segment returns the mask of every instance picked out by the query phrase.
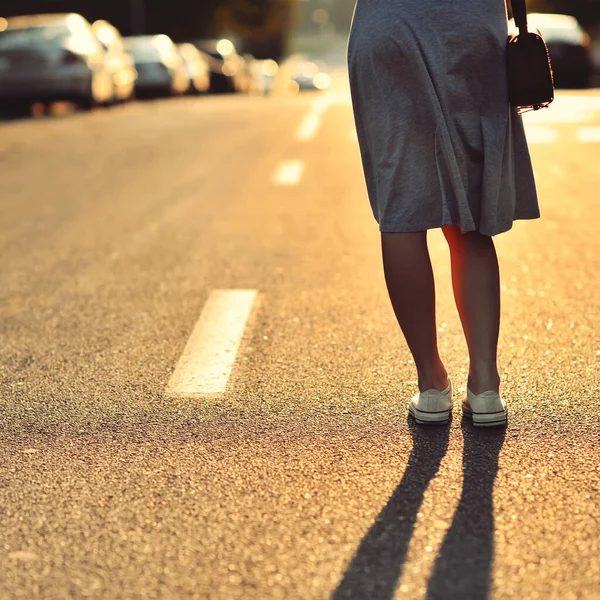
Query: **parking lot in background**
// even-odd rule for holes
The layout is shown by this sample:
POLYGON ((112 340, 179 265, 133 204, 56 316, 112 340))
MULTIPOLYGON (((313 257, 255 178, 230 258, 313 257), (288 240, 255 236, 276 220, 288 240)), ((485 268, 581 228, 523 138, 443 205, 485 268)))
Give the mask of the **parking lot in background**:
MULTIPOLYGON (((245 63, 240 90, 221 70, 220 83, 234 88, 216 91, 212 84, 217 57, 189 71, 174 70, 172 86, 162 67, 139 58, 177 52, 196 59, 232 49, 220 39, 179 47, 163 36, 124 41, 138 54, 133 96, 148 96, 140 101, 116 98, 116 87, 109 76, 107 98, 36 98, 6 104, 9 114, 0 123, 0 598, 210 598, 211 599, 596 600, 600 596, 600 90, 594 88, 560 90, 551 108, 524 116, 539 188, 542 220, 522 222, 496 240, 501 261, 503 324, 500 338, 502 389, 510 408, 508 429, 480 433, 460 418, 461 395, 466 392, 468 356, 451 292, 448 247, 439 231, 428 236, 438 289, 438 343, 457 390, 454 419, 448 428, 420 429, 407 417, 407 402, 416 391, 415 370, 392 311, 382 275, 379 234, 366 195, 344 62, 345 39, 320 52, 322 65, 294 41, 287 60, 259 63, 236 53, 245 63), (149 86, 139 95, 135 90, 141 72, 149 86)), ((20 60, 37 62, 34 54, 13 54, 1 64, 18 79, 20 60)), ((108 24, 95 25, 98 43, 121 44, 108 24)), ((57 52, 60 66, 82 68, 81 57, 57 52)))
POLYGON ((122 36, 112 24, 105 20, 98 20, 91 24, 82 15, 61 13, 0 18, 0 117, 20 117, 63 114, 70 109, 90 110, 99 106, 106 107, 139 99, 208 94, 244 94, 267 95, 274 93, 292 95, 304 90, 326 90, 332 81, 322 61, 309 60, 305 54, 297 53, 287 56, 281 65, 271 58, 259 59, 248 53, 241 55, 232 41, 226 38, 200 39, 177 44, 166 34, 122 36))

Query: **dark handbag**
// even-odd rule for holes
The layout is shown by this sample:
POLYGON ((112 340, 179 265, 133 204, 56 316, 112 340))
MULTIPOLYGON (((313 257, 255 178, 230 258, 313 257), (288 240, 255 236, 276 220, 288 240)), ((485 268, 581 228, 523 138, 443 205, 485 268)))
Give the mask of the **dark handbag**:
POLYGON ((508 71, 509 97, 512 107, 520 113, 548 107, 554 99, 554 82, 551 62, 546 43, 540 34, 528 31, 526 0, 512 0, 514 19, 519 31, 518 35, 510 36, 508 46, 508 71))

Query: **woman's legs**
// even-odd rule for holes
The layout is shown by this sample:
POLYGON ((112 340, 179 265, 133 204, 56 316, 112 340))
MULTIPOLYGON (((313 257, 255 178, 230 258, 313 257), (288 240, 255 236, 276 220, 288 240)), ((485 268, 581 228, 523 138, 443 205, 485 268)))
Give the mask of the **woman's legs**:
POLYGON ((497 364, 497 351, 500 323, 500 280, 497 256, 492 238, 476 232, 462 234, 458 226, 446 226, 443 231, 450 247, 454 295, 469 349, 470 363, 468 387, 475 395, 490 390, 498 391, 500 382, 497 364))
POLYGON ((432 389, 444 390, 448 384, 448 376, 438 353, 435 305, 435 289, 433 273, 427 245, 426 231, 417 233, 382 233, 382 247, 384 270, 387 287, 394 311, 414 359, 418 374, 418 381, 420 392, 432 389))

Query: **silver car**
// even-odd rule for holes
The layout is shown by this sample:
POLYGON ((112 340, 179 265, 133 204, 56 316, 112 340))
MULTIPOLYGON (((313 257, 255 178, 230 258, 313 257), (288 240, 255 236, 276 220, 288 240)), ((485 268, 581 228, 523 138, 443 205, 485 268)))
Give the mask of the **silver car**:
POLYGON ((200 51, 206 54, 210 57, 211 76, 211 91, 214 93, 248 93, 250 86, 250 78, 244 67, 244 59, 240 56, 231 40, 224 38, 225 39, 201 40, 197 40, 193 43, 200 51))
POLYGON ((567 15, 533 13, 528 17, 532 30, 538 29, 542 34, 547 44, 553 67, 556 86, 570 88, 589 88, 594 69, 591 39, 574 17, 567 15))
POLYGON ((189 91, 191 84, 183 60, 171 38, 162 35, 133 36, 124 38, 126 48, 133 58, 138 74, 136 85, 136 93, 138 97, 145 96, 174 95, 184 94, 189 91))
POLYGON ((209 57, 201 52, 191 43, 184 43, 177 46, 184 63, 192 88, 192 92, 197 93, 204 93, 208 91, 210 87, 210 68, 209 57))
POLYGON ((113 80, 114 98, 115 101, 125 102, 133 98, 134 94, 135 83, 138 75, 132 58, 126 50, 121 34, 112 24, 105 20, 99 20, 92 23, 92 28, 96 36, 104 48, 106 53, 105 64, 113 80))
POLYGON ((27 106, 34 102, 71 101, 87 110, 96 104, 111 102, 113 94, 113 82, 105 64, 105 52, 92 30, 90 23, 79 14, 54 14, 50 15, 33 15, 6 19, 0 18, 0 105, 12 107, 27 106))

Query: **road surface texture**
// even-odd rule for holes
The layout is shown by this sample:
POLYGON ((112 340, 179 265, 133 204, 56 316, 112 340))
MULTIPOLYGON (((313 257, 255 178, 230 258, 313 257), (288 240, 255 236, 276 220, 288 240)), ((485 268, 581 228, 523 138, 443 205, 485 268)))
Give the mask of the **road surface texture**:
POLYGON ((511 408, 508 429, 480 431, 461 421, 459 408, 466 382, 467 354, 451 293, 448 252, 440 232, 429 234, 438 288, 439 343, 457 391, 454 420, 449 427, 419 429, 407 416, 407 401, 416 390, 415 372, 385 292, 377 228, 367 201, 346 83, 340 76, 330 92, 289 97, 201 97, 141 103, 89 113, 0 123, 0 599, 354 599, 567 600, 600 598, 600 339, 598 325, 600 310, 600 92, 563 92, 551 109, 527 118, 544 219, 520 223, 497 240, 502 266, 503 322, 500 353, 504 394, 511 408), (257 290, 225 392, 179 395, 167 392, 171 376, 213 290, 257 290))

